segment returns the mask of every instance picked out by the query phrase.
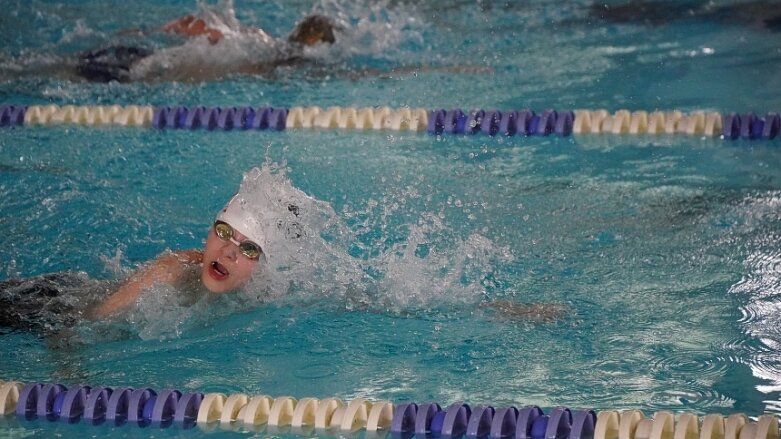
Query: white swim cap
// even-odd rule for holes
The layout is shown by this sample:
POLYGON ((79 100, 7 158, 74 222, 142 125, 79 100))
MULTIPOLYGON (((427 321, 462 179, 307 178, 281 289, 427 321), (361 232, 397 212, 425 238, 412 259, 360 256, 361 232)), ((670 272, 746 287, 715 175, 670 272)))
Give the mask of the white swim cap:
POLYGON ((246 201, 240 192, 232 197, 225 207, 221 210, 216 219, 224 222, 228 224, 247 238, 260 246, 264 252, 266 249, 266 240, 263 231, 264 229, 260 220, 257 216, 257 212, 253 211, 252 206, 248 206, 246 201))

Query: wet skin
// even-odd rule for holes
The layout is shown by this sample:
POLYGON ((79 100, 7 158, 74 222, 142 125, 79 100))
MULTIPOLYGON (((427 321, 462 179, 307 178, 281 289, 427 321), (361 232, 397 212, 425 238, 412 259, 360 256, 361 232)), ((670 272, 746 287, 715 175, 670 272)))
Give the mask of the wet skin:
MULTIPOLYGON (((203 266, 201 277, 202 284, 213 293, 222 293, 239 289, 249 281, 257 262, 244 255, 236 244, 230 241, 224 241, 219 238, 212 227, 208 234, 202 260, 203 266)), ((246 237, 234 229, 234 239, 239 242, 246 241, 246 237)))

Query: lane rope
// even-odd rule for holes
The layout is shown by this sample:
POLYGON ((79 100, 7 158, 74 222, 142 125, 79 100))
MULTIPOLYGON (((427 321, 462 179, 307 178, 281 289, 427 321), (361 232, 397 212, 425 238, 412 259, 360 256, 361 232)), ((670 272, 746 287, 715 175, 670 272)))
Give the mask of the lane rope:
POLYGON ((762 116, 752 113, 721 113, 710 111, 694 111, 687 113, 679 111, 633 111, 621 109, 611 113, 604 109, 590 109, 564 110, 546 109, 538 113, 531 109, 491 110, 436 109, 375 107, 371 108, 341 107, 320 108, 316 106, 284 108, 267 107, 147 106, 88 106, 58 105, 30 106, 0 105, 0 127, 15 127, 35 125, 136 126, 160 129, 215 130, 263 130, 324 129, 427 132, 433 135, 543 136, 598 135, 684 135, 711 138, 755 140, 771 140, 777 138, 781 129, 781 115, 772 111, 762 116))
POLYGON ((364 431, 423 437, 428 435, 472 438, 509 439, 779 439, 779 418, 765 413, 752 422, 743 412, 730 415, 709 414, 701 418, 695 414, 683 412, 676 415, 669 411, 657 411, 649 418, 640 410, 613 411, 573 410, 566 407, 556 407, 546 412, 537 406, 495 408, 489 405, 473 406, 459 401, 444 407, 436 402, 395 404, 389 401, 372 401, 358 397, 346 403, 335 397, 320 399, 309 397, 298 399, 291 396, 273 397, 262 395, 184 392, 174 389, 166 389, 159 392, 151 388, 95 387, 83 385, 66 386, 60 383, 22 383, 14 381, 0 382, 0 413, 28 420, 36 419, 72 423, 148 426, 166 428, 175 424, 184 429, 200 426, 207 429, 214 426, 255 428, 264 426, 270 432, 283 432, 287 429, 308 434, 318 431, 334 434, 364 431))

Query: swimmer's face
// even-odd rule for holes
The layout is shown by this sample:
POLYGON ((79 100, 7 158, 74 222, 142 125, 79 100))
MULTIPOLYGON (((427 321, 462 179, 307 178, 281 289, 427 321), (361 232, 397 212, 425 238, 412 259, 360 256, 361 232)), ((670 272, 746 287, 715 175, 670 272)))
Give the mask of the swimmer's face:
POLYGON ((232 228, 232 236, 228 239, 222 239, 217 235, 215 226, 211 226, 207 238, 203 256, 203 267, 200 279, 206 288, 215 293, 222 293, 240 289, 248 283, 259 260, 248 257, 236 243, 244 243, 248 238, 232 228))

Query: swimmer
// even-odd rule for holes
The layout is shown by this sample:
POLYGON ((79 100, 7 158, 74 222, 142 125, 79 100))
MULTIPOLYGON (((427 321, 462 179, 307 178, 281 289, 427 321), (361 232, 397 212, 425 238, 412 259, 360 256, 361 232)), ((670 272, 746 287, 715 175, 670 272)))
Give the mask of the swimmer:
POLYGON ((242 205, 241 195, 235 195, 219 214, 208 232, 204 250, 193 249, 165 253, 133 274, 108 298, 89 313, 92 318, 105 318, 130 307, 144 291, 156 284, 167 284, 181 290, 204 288, 215 295, 239 290, 249 282, 255 269, 263 258, 262 244, 265 240, 259 223, 242 205))
POLYGON ((120 45, 86 52, 79 55, 76 65, 76 77, 92 82, 109 82, 158 81, 165 80, 198 81, 214 79, 233 74, 262 74, 271 72, 278 66, 290 64, 301 59, 305 47, 336 43, 335 33, 338 29, 330 19, 321 15, 311 15, 298 22, 286 40, 275 39, 261 29, 244 27, 232 22, 236 19, 212 20, 222 24, 209 24, 205 19, 190 15, 172 21, 154 30, 184 36, 193 40, 180 45, 154 51, 145 48, 120 45), (198 43, 198 38, 205 38, 213 48, 209 49, 198 43))
POLYGON ((115 81, 120 83, 181 81, 186 82, 214 80, 236 75, 268 76, 291 67, 306 67, 306 77, 315 80, 334 77, 356 80, 366 77, 393 78, 416 76, 420 73, 494 74, 492 67, 459 64, 454 66, 419 64, 380 69, 323 62, 325 54, 317 49, 308 56, 308 50, 335 44, 344 28, 328 17, 316 14, 307 16, 297 23, 286 38, 274 38, 259 28, 242 26, 235 17, 231 1, 223 1, 216 5, 199 2, 199 11, 147 30, 133 29, 120 30, 118 34, 132 34, 145 35, 162 33, 184 37, 179 44, 157 49, 125 44, 117 44, 64 57, 53 63, 37 64, 27 70, 3 70, 0 66, 0 80, 34 76, 54 76, 73 81, 104 83, 115 81))
POLYGON ((169 251, 143 266, 120 283, 93 280, 83 273, 54 273, 27 279, 13 279, 0 282, 0 326, 17 329, 34 330, 51 333, 71 327, 86 317, 95 320, 109 318, 133 307, 142 293, 159 284, 169 285, 185 296, 196 299, 211 294, 222 294, 239 290, 248 284, 254 273, 265 260, 263 252, 266 241, 259 219, 245 207, 243 195, 239 191, 218 214, 207 235, 204 249, 169 251))
MULTIPOLYGON (((297 240, 302 236, 299 221, 303 220, 299 206, 306 203, 307 195, 300 192, 272 198, 288 200, 280 206, 275 203, 268 207, 253 197, 258 187, 265 187, 262 169, 254 168, 245 175, 238 193, 218 213, 208 231, 203 249, 167 251, 153 260, 144 264, 125 279, 107 281, 91 279, 84 273, 65 272, 48 274, 27 279, 11 279, 0 282, 0 327, 32 331, 62 341, 68 339, 69 330, 86 319, 97 320, 131 321, 135 312, 147 306, 157 306, 158 300, 171 293, 176 306, 187 307, 233 292, 257 292, 260 277, 275 273, 281 262, 288 274, 291 267, 283 257, 289 243, 278 241, 281 229, 286 239, 297 240)), ((564 305, 527 304, 495 299, 477 305, 499 320, 554 323, 570 315, 564 305)), ((325 268, 322 263, 328 264, 329 257, 314 267, 307 263, 294 279, 309 280, 313 269, 325 268)), ((358 294, 377 285, 357 282, 358 294)), ((339 258, 342 252, 328 253, 339 258)), ((356 276, 364 274, 359 267, 356 276)), ((285 292, 283 285, 278 292, 285 292)), ((274 289, 274 281, 268 284, 274 289)))
MULTIPOLYGON (((330 19, 321 15, 313 15, 305 18, 297 24, 288 37, 288 42, 308 46, 313 46, 320 43, 327 43, 332 44, 336 41, 334 33, 334 25, 330 19)), ((206 36, 210 44, 217 44, 224 36, 223 31, 206 23, 204 19, 191 15, 187 15, 167 23, 157 30, 161 32, 167 32, 190 37, 206 36)), ((256 35, 270 38, 266 32, 259 28, 250 28, 239 26, 240 33, 251 35, 256 35)))

